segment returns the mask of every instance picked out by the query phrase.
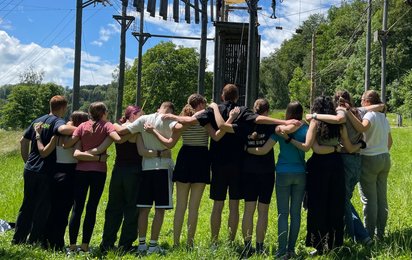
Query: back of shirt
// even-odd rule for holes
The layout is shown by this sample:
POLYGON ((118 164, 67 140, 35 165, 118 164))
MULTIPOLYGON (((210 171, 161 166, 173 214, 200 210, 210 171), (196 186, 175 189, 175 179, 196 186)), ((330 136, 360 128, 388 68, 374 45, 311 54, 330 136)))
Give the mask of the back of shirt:
POLYGON ((37 147, 37 142, 35 138, 36 133, 34 127, 38 124, 42 124, 42 130, 40 136, 42 143, 46 146, 50 141, 53 135, 58 134, 58 128, 65 124, 64 120, 54 115, 45 115, 34 120, 31 124, 25 131, 23 135, 25 139, 31 140, 31 147, 29 156, 27 161, 25 165, 25 169, 34 172, 48 174, 52 174, 56 161, 56 154, 55 149, 51 154, 45 158, 41 158, 40 154, 37 147))
MULTIPOLYGON (((232 124, 235 131, 235 134, 227 133, 217 142, 211 139, 210 144, 210 150, 212 159, 212 163, 216 164, 235 163, 240 163, 243 153, 243 149, 247 139, 247 135, 254 126, 254 122, 257 116, 249 108, 242 106, 240 107, 240 113, 232 124)), ((196 117, 202 127, 207 124, 210 123, 215 130, 218 130, 213 111, 214 110, 208 107, 205 111, 196 117)), ((231 102, 224 102, 218 105, 220 113, 225 121, 228 119, 230 111, 238 105, 231 102)))

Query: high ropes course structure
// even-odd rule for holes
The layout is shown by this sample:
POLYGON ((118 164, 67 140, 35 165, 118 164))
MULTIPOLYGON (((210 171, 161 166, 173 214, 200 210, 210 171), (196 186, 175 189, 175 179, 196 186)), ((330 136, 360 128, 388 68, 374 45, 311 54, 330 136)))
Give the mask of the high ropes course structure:
MULTIPOLYGON (((257 11, 262 9, 257 7, 259 0, 130 0, 120 0, 122 5, 122 15, 112 15, 118 21, 121 27, 120 55, 118 85, 118 91, 116 107, 116 117, 120 117, 122 108, 125 62, 125 34, 135 17, 127 15, 127 9, 129 5, 140 14, 140 29, 131 33, 139 42, 138 54, 137 81, 136 92, 136 104, 141 104, 142 50, 143 46, 150 37, 173 38, 200 41, 200 53, 198 77, 198 93, 204 94, 205 86, 206 54, 207 40, 214 40, 214 67, 213 100, 219 103, 222 87, 228 83, 233 83, 238 86, 240 94, 239 104, 251 107, 258 94, 260 50, 260 37, 258 30, 257 11), (150 16, 155 17, 157 12, 160 17, 167 21, 170 9, 171 11, 172 22, 178 23, 182 22, 200 24, 201 28, 201 35, 190 37, 185 36, 152 34, 144 31, 144 16, 145 10, 150 16), (235 10, 243 10, 249 13, 249 23, 237 23, 228 21, 229 12, 235 10), (215 25, 215 39, 207 39, 207 26, 209 19, 215 25), (180 14, 184 14, 184 20, 180 20, 180 14), (208 6, 210 6, 210 15, 208 15, 208 6)), ((76 21, 75 54, 73 85, 73 101, 72 110, 79 109, 81 37, 82 9, 92 4, 112 4, 107 0, 76 0, 76 21)), ((276 18, 275 12, 276 0, 272 0, 272 18, 276 18)))

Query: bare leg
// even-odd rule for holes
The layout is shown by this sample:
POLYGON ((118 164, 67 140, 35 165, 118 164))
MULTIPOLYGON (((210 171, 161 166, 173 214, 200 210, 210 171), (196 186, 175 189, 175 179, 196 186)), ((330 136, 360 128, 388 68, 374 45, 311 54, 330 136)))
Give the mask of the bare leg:
POLYGON ((147 230, 148 224, 148 218, 150 211, 151 208, 139 208, 138 225, 138 233, 139 237, 146 237, 147 230))
POLYGON ((250 241, 252 237, 253 229, 253 220, 254 214, 256 207, 256 201, 251 201, 253 202, 245 202, 243 218, 242 223, 242 230, 244 241, 250 241))
POLYGON ((184 219, 185 211, 186 211, 189 192, 190 188, 190 184, 188 183, 176 182, 176 192, 177 190, 176 197, 176 207, 174 217, 173 233, 174 235, 174 245, 177 246, 180 244, 180 239, 182 227, 184 219))
POLYGON ((188 229, 187 242, 188 246, 193 246, 195 234, 197 226, 198 218, 198 214, 201 198, 202 200, 203 191, 204 193, 205 184, 201 183, 193 183, 190 187, 190 194, 189 209, 188 216, 187 231, 188 229))
POLYGON ((163 223, 164 217, 165 209, 161 209, 157 208, 155 210, 155 214, 153 219, 151 231, 151 240, 158 240, 161 228, 163 223))
POLYGON ((258 204, 258 217, 256 229, 256 242, 259 243, 263 243, 265 238, 266 230, 267 232, 268 220, 268 216, 269 204, 259 203, 258 204))
POLYGON ((230 234, 229 235, 229 240, 233 242, 236 236, 236 235, 239 222, 239 200, 229 200, 229 214, 228 225, 230 234))
POLYGON ((211 216, 211 239, 212 243, 216 242, 218 241, 219 233, 221 225, 221 216, 224 204, 224 201, 219 201, 215 200, 214 202, 212 211, 211 216))

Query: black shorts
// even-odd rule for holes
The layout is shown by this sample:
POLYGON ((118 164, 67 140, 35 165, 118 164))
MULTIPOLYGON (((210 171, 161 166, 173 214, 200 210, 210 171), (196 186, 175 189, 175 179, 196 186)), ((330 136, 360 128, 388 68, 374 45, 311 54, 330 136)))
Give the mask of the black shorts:
POLYGON ((163 169, 159 170, 149 170, 141 172, 141 179, 137 202, 137 207, 146 208, 151 208, 155 203, 155 208, 169 209, 173 209, 172 192, 172 184, 169 172, 167 169, 163 169))
POLYGON ((191 146, 183 145, 179 151, 176 162, 175 168, 173 174, 173 181, 176 182, 176 181, 184 183, 203 183, 210 184, 210 161, 208 147, 200 146, 191 146))
POLYGON ((269 204, 271 200, 272 194, 274 189, 275 179, 275 172, 262 173, 256 174, 258 173, 251 173, 243 172, 241 178, 242 186, 242 193, 243 197, 246 202, 257 201, 264 204, 269 204))
POLYGON ((226 199, 226 195, 229 188, 229 199, 234 200, 240 200, 242 197, 241 189, 240 168, 239 163, 230 163, 226 164, 212 165, 212 177, 210 189, 210 199, 221 201, 226 199))

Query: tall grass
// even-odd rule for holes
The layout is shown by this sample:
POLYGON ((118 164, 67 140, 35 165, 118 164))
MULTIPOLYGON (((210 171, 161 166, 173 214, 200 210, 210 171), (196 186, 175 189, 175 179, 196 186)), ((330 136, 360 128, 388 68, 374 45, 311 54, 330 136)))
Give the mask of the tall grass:
MULTIPOLYGON (((407 127, 401 128, 394 127, 392 131, 394 142, 391 152, 392 166, 389 178, 388 194, 390 211, 386 237, 383 241, 376 242, 372 247, 366 248, 361 245, 352 243, 346 239, 344 246, 329 253, 324 259, 412 259, 412 204, 412 194, 410 190, 412 186, 412 162, 409 158, 412 154, 412 128, 407 127)), ((210 223, 209 219, 212 207, 212 201, 208 199, 209 191, 208 186, 203 196, 200 210, 198 228, 195 240, 196 247, 189 251, 183 246, 178 248, 171 248, 173 241, 173 210, 167 211, 160 238, 161 245, 169 250, 165 256, 152 255, 144 258, 151 259, 163 258, 172 259, 237 259, 243 243, 240 227, 235 243, 224 242, 228 236, 227 227, 228 208, 224 209, 220 238, 221 243, 217 250, 211 250, 209 242, 210 236, 210 223)), ((18 152, 18 142, 21 132, 8 132, 0 131, 0 138, 1 146, 11 147, 0 152, 0 164, 1 168, 0 181, 0 218, 9 221, 14 221, 22 201, 23 187, 23 163, 18 152)), ((0 235, 0 259, 62 259, 66 257, 64 253, 49 251, 34 247, 26 246, 11 246, 10 242, 13 235, 13 230, 0 235)), ((113 146, 108 152, 112 155, 109 160, 109 173, 104 193, 99 204, 96 225, 92 239, 91 245, 95 250, 90 256, 75 256, 80 259, 91 258, 102 258, 103 256, 97 248, 101 240, 104 218, 104 212, 107 202, 108 185, 110 181, 110 170, 113 166, 114 152, 113 146)), ((277 245, 277 216, 275 195, 273 195, 269 213, 269 225, 265 243, 268 248, 268 258, 273 258, 277 245)), ((298 259, 308 258, 310 249, 304 246, 304 239, 306 227, 306 212, 302 210, 302 224, 297 246, 298 259)), ((134 259, 136 255, 129 253, 121 256, 118 252, 109 252, 106 257, 110 259, 134 259)), ((356 190, 352 201, 360 213, 361 205, 356 190)), ((182 245, 186 240, 185 226, 182 233, 182 245)), ((181 144, 179 143, 173 151, 174 158, 181 144)), ((253 256, 252 259, 263 259, 266 257, 253 256)), ((281 118, 281 112, 277 112, 276 116, 281 118)))

